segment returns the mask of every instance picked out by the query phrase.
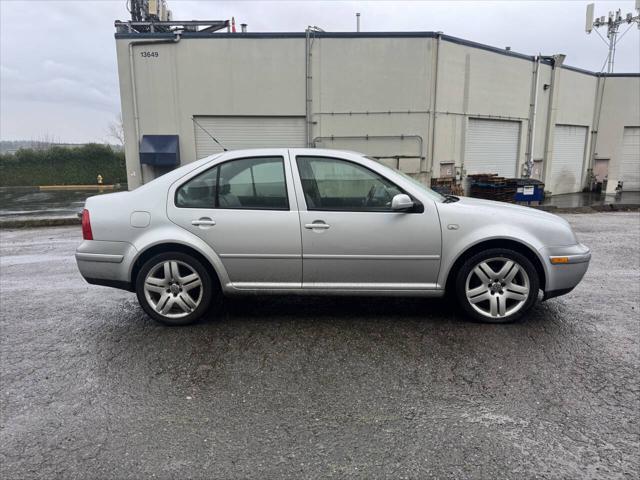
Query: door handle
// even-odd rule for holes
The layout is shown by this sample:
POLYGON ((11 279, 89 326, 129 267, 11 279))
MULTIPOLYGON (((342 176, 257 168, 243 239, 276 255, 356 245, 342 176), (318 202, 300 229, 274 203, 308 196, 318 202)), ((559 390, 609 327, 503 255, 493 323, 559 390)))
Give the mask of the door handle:
POLYGON ((215 226, 216 222, 210 218, 206 217, 202 217, 202 218, 195 220, 194 220, 190 223, 194 226, 202 226, 200 227, 215 226))
POLYGON ((303 226, 307 229, 329 229, 330 227, 331 226, 321 221, 317 221, 313 223, 306 224, 303 226))

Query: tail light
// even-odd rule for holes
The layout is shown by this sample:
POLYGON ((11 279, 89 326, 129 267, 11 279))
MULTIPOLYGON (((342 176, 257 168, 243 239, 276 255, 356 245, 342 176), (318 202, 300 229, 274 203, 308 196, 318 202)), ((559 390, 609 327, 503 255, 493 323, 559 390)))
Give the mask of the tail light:
POLYGON ((82 216, 82 232, 84 240, 93 240, 93 236, 91 227, 89 211, 87 209, 83 209, 82 216))

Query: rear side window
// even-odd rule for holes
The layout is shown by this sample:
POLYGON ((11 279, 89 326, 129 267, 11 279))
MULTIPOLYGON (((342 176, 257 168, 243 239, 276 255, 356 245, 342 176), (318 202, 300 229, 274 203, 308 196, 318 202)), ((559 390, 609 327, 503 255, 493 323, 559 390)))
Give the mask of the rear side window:
POLYGON ((215 167, 195 177, 180 187, 176 193, 176 206, 183 208, 258 209, 289 210, 283 157, 257 157, 232 160, 215 167))
POLYGON ((204 172, 190 180, 179 188, 176 193, 176 206, 183 208, 215 208, 217 192, 217 177, 218 167, 214 167, 204 172))

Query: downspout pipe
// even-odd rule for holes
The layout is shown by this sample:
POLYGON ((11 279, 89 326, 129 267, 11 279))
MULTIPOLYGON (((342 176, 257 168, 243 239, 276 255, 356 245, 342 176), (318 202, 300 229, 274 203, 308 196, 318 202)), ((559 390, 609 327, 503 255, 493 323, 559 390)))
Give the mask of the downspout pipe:
POLYGON ((528 124, 528 135, 525 169, 523 176, 525 178, 530 178, 533 171, 534 163, 535 134, 536 128, 536 123, 537 105, 539 85, 540 55, 538 55, 535 60, 534 65, 534 75, 532 101, 530 105, 530 114, 528 124))
POLYGON ((310 47, 310 26, 305 31, 305 133, 306 147, 311 147, 310 142, 310 102, 309 98, 310 94, 310 87, 309 82, 310 78, 310 67, 309 63, 310 47))
POLYGON ((547 120, 545 135, 545 143, 542 178, 546 185, 548 182, 548 177, 551 171, 551 164, 553 161, 553 154, 554 132, 557 109, 556 100, 560 70, 566 56, 562 54, 551 56, 552 64, 552 68, 549 89, 549 94, 547 120))
POLYGON ((435 66, 433 73, 434 77, 433 86, 431 93, 433 97, 431 102, 432 108, 430 131, 430 153, 428 162, 429 164, 428 173, 432 178, 435 161, 434 157, 435 153, 437 105, 438 85, 439 56, 442 34, 442 32, 437 32, 436 37, 435 66))
MULTIPOLYGON (((181 37, 180 33, 176 33, 174 37, 170 39, 152 40, 133 41, 128 44, 129 56, 129 61, 131 84, 134 115, 134 123, 136 138, 137 149, 139 150, 140 135, 139 116, 136 85, 135 66, 133 49, 137 46, 179 43, 181 37)), ((141 183, 144 184, 144 175, 143 177, 142 166, 140 170, 141 178, 141 183)))
POLYGON ((606 83, 606 76, 599 74, 597 79, 596 90, 596 101, 594 106, 594 110, 590 142, 589 163, 588 168, 593 172, 595 165, 597 141, 604 94, 604 90, 606 83))

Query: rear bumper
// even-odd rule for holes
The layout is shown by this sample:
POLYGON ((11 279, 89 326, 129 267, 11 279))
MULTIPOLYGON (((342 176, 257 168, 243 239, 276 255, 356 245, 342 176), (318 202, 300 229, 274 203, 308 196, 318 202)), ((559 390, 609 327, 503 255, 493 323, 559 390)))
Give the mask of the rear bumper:
POLYGON ((552 247, 541 248, 540 252, 545 262, 546 279, 545 288, 545 299, 556 297, 568 293, 577 286, 584 276, 588 268, 591 257, 591 253, 589 248, 582 244, 577 244, 572 246, 552 247), (551 263, 560 258, 564 263, 551 263))
POLYGON ((130 267, 136 256, 137 250, 128 242, 84 240, 77 249, 75 256, 80 273, 88 283, 113 287, 122 289, 131 290, 130 267))

